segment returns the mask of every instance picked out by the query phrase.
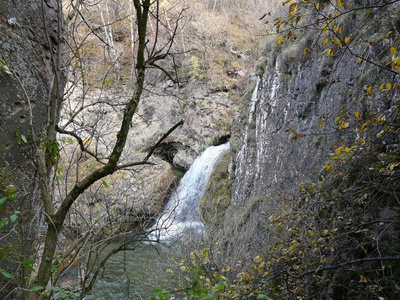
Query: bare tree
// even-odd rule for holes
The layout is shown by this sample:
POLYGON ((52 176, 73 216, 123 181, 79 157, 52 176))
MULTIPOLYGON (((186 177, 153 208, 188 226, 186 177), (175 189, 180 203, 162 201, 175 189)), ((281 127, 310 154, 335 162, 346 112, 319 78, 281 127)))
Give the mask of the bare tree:
MULTIPOLYGON (((170 76, 167 70, 159 63, 173 54, 171 50, 174 42, 181 14, 176 19, 175 27, 169 30, 168 38, 160 45, 160 28, 167 28, 161 20, 159 13, 160 1, 142 0, 133 0, 136 20, 136 32, 132 36, 132 47, 135 51, 135 79, 133 85, 134 93, 126 102, 118 104, 123 110, 122 121, 115 142, 108 153, 108 147, 102 153, 96 149, 91 149, 80 135, 80 131, 69 131, 68 126, 76 122, 80 112, 94 103, 82 104, 62 126, 57 125, 58 115, 62 99, 54 96, 50 109, 51 116, 46 137, 36 142, 37 154, 37 166, 40 179, 40 191, 43 204, 47 230, 39 267, 37 274, 31 282, 30 287, 45 287, 51 277, 51 269, 54 263, 55 251, 63 226, 72 206, 81 195, 97 182, 117 171, 152 164, 149 160, 156 149, 171 132, 183 124, 183 120, 179 122, 170 129, 153 145, 145 156, 136 161, 121 161, 134 114, 136 113, 146 87, 146 72, 148 68, 158 69, 170 76), (81 152, 94 158, 98 163, 93 171, 81 178, 77 177, 77 181, 69 188, 65 196, 58 202, 54 202, 54 193, 48 175, 48 167, 58 163, 58 144, 54 139, 54 134, 56 130, 60 133, 71 136, 79 144, 81 152), (151 19, 154 20, 155 36, 150 40, 148 34, 148 25, 151 19)), ((86 4, 82 1, 71 2, 71 8, 70 23, 75 24, 84 24, 89 27, 91 33, 98 35, 85 18, 79 9, 86 4)), ((107 23, 111 22, 105 18, 102 25, 107 33, 104 41, 110 49, 114 49, 112 30, 107 23)), ((84 243, 85 239, 90 235, 90 231, 84 233, 64 253, 65 258, 84 243)), ((73 56, 80 58, 83 44, 78 44, 74 38, 69 46, 74 51, 73 56)), ((62 68, 60 56, 60 50, 58 56, 53 59, 53 66, 56 71, 62 68)), ((81 295, 86 294, 94 284, 95 275, 81 295)), ((38 297, 38 291, 25 294, 28 300, 38 297)), ((63 88, 58 82, 60 75, 55 78, 55 89, 59 91, 63 88)), ((84 61, 79 59, 77 63, 82 73, 84 61)), ((114 64, 118 66, 117 54, 113 53, 114 64)), ((85 85, 85 74, 80 75, 85 85)), ((60 17, 58 26, 62 26, 62 21, 60 17)), ((60 9, 62 4, 60 0, 57 3, 60 9)), ((126 244, 119 249, 129 248, 126 244)), ((105 261, 100 262, 104 267, 105 261)), ((117 75, 119 71, 117 66, 117 75)))

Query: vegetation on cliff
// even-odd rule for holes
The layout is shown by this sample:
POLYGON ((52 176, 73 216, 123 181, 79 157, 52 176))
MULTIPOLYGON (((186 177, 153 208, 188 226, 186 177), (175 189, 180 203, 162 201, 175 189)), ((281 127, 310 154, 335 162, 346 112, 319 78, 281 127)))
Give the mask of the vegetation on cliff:
POLYGON ((400 277, 399 234, 399 168, 400 164, 399 135, 399 68, 397 63, 399 35, 398 21, 399 17, 398 1, 311 1, 286 1, 287 14, 276 16, 266 14, 261 18, 275 25, 275 35, 269 39, 256 74, 261 77, 257 92, 259 96, 248 101, 242 109, 243 114, 235 124, 233 136, 243 138, 233 149, 233 199, 225 214, 224 226, 204 251, 196 254, 201 260, 186 261, 198 295, 226 298, 319 299, 395 299, 399 292, 397 283, 400 277), (271 141, 283 149, 270 148, 264 151, 271 141), (280 174, 260 163, 279 167, 280 174), (269 135, 279 135, 275 140, 269 135), (259 153, 267 157, 264 161, 259 153))
MULTIPOLYGON (((227 92, 234 105, 241 105, 230 134, 227 129, 233 120, 228 109, 210 127, 218 127, 208 143, 218 143, 231 136, 231 152, 224 155, 216 165, 199 206, 206 229, 203 250, 193 249, 185 260, 174 260, 168 272, 182 280, 177 289, 188 299, 394 299, 399 295, 400 261, 400 148, 400 56, 400 1, 369 0, 365 1, 285 0, 282 6, 268 1, 214 0, 198 2, 164 0, 102 1, 93 6, 85 1, 54 1, 56 17, 52 19, 42 10, 46 54, 55 79, 48 91, 49 117, 45 130, 34 129, 32 109, 36 102, 14 105, 12 115, 27 111, 31 129, 9 131, 15 140, 12 148, 29 153, 38 177, 30 191, 14 184, 0 172, 2 194, 0 198, 2 241, 15 235, 25 244, 23 221, 16 225, 22 214, 26 223, 29 208, 14 205, 15 199, 40 194, 42 213, 45 222, 44 239, 36 239, 32 250, 14 255, 15 245, 0 248, 1 264, 11 262, 19 268, 0 267, 0 277, 16 287, 5 296, 23 293, 26 299, 83 297, 88 295, 104 269, 108 258, 120 251, 134 250, 132 240, 143 240, 156 209, 146 201, 153 197, 163 198, 174 177, 167 163, 151 157, 159 147, 160 157, 170 162, 175 141, 167 140, 182 121, 163 129, 141 147, 140 155, 127 153, 125 145, 130 142, 128 133, 135 124, 133 117, 143 99, 170 87, 179 92, 183 82, 188 90, 204 86, 211 93, 227 92), (60 288, 57 282, 66 269, 79 261, 81 274, 79 288, 60 288), (119 184, 126 175, 152 183, 128 192, 119 184), (257 82, 244 94, 247 71, 261 54, 256 71, 257 82), (118 91, 124 97, 86 99, 93 89, 100 93, 118 91), (59 253, 61 232, 68 232, 73 241, 59 253), (70 69, 70 83, 63 93, 63 70, 70 69), (123 241, 107 253, 102 253, 117 237, 123 241), (156 163, 161 167, 160 176, 155 176, 156 168, 143 170, 156 163), (54 21, 58 30, 46 25, 46 20, 54 21), (78 87, 82 91, 77 98, 70 97, 78 87), (110 124, 118 124, 118 132, 109 129, 110 124), (66 116, 58 123, 61 107, 66 116), (56 131, 64 136, 59 141, 55 137, 56 131), (91 111, 93 118, 87 118, 84 111, 91 111), (258 47, 262 40, 266 41, 262 51, 258 47), (116 193, 101 190, 115 187, 116 193)), ((12 80, 26 93, 18 71, 0 54, 0 83, 12 80)), ((13 30, 20 30, 19 20, 5 19, 0 10, 0 22, 13 30)), ((180 103, 183 112, 192 104, 202 110, 203 98, 190 103, 185 98, 180 103)), ((150 124, 156 108, 148 106, 143 112, 144 123, 150 124)), ((172 298, 169 293, 157 289, 158 299, 172 298)))

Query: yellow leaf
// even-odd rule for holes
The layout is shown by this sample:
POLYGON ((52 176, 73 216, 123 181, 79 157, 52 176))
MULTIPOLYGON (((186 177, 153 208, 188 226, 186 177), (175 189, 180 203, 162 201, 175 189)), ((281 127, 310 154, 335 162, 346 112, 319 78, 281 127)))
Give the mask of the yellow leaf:
POLYGON ((380 138, 385 131, 383 130, 382 130, 375 135, 377 136, 375 137, 380 138))
POLYGON ((336 5, 337 7, 341 7, 342 5, 342 1, 340 0, 338 0, 336 5))
POLYGON ((348 153, 352 150, 350 148, 346 147, 345 150, 346 153, 348 153))
POLYGON ((259 263, 263 261, 263 259, 259 256, 257 256, 253 258, 253 260, 255 263, 259 263))
POLYGON ((344 148, 343 144, 342 146, 338 148, 335 152, 336 155, 338 155, 342 152, 340 151, 344 148))
POLYGON ((355 113, 354 111, 354 115, 357 119, 359 116, 359 112, 357 110, 355 113))
POLYGON ((324 46, 328 43, 329 39, 330 38, 326 38, 323 43, 323 47, 324 46))
POLYGON ((350 38, 348 37, 345 38, 345 42, 347 45, 350 41, 350 38))
POLYGON ((306 55, 308 52, 308 48, 305 48, 303 51, 303 55, 306 55))
POLYGON ((310 230, 308 230, 309 235, 312 236, 315 234, 314 231, 310 230))
POLYGON ((320 8, 320 3, 317 3, 316 5, 316 9, 319 10, 320 8))
POLYGON ((382 91, 384 88, 384 83, 382 83, 379 89, 382 91))
POLYGON ((325 236, 330 232, 326 229, 325 229, 321 231, 321 235, 325 236))
POLYGON ((362 63, 363 59, 359 57, 358 60, 359 63, 362 63))
POLYGON ((324 124, 322 122, 319 126, 320 129, 321 127, 321 130, 324 126, 324 124))
POLYGON ((396 65, 395 67, 394 65, 394 69, 398 72, 400 73, 400 67, 396 65))
POLYGON ((392 87, 390 83, 387 83, 386 86, 386 90, 390 91, 392 87))
POLYGON ((281 35, 280 35, 277 41, 277 44, 280 45, 281 44, 283 40, 283 36, 281 35))
POLYGON ((369 86, 366 91, 369 96, 371 96, 372 92, 372 86, 369 86))
POLYGON ((322 120, 322 116, 319 116, 318 118, 318 122, 321 122, 322 120))
POLYGON ((294 12, 296 8, 297 4, 298 3, 294 3, 290 5, 289 11, 289 15, 292 16, 294 15, 294 12))
POLYGON ((334 52, 333 48, 332 48, 328 50, 327 55, 329 57, 331 57, 332 56, 334 52))
POLYGON ((394 56, 396 53, 397 52, 395 48, 393 47, 391 47, 390 52, 391 56, 394 56))
POLYGON ((325 168, 326 171, 329 171, 331 169, 332 165, 330 162, 325 168))

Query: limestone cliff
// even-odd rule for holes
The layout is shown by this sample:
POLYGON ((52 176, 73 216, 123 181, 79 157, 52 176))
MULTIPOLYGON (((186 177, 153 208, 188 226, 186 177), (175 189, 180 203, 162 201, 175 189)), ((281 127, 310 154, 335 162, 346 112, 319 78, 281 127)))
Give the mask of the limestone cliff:
MULTIPOLYGON (((244 97, 244 104, 232 130, 230 175, 232 179, 232 199, 225 213, 224 225, 220 227, 217 233, 213 232, 208 237, 219 242, 224 252, 223 261, 240 259, 252 253, 269 253, 264 256, 274 257, 273 252, 283 251, 282 260, 294 264, 290 259, 292 251, 296 263, 304 253, 305 241, 299 251, 294 245, 307 237, 307 230, 311 230, 310 236, 314 235, 315 222, 334 227, 332 235, 354 222, 357 217, 358 224, 382 218, 398 218, 399 209, 395 199, 398 192, 393 181, 399 156, 398 95, 397 76, 385 62, 391 60, 390 48, 396 47, 396 42, 395 28, 379 14, 375 15, 370 11, 362 13, 355 11, 338 21, 343 38, 354 34, 354 28, 361 28, 355 46, 351 45, 351 52, 337 46, 334 54, 322 46, 325 36, 311 31, 298 31, 296 36, 277 43, 275 37, 267 40, 256 74, 249 84, 249 91, 244 97), (389 166, 387 157, 393 157, 391 178, 383 179, 393 192, 377 197, 374 190, 380 177, 389 166), (387 28, 363 27, 364 22, 371 22, 371 17, 376 24, 386 24, 387 28), (356 192, 356 184, 361 191, 364 185, 369 185, 370 191, 356 192), (286 233, 291 238, 286 249, 283 240, 286 233), (385 38, 388 31, 395 32, 394 39, 385 38), (275 249, 271 246, 280 239, 282 244, 275 249), (356 206, 345 201, 358 201, 356 206), (376 180, 371 184, 374 175, 376 180)), ((340 250, 330 262, 358 257, 356 247, 341 256, 340 250)), ((388 238, 387 243, 394 246, 398 231, 394 230, 388 238)), ((338 297, 334 286, 329 297, 338 297)), ((366 250, 366 256, 373 255, 373 250, 366 250)), ((331 251, 337 251, 335 245, 331 251)))

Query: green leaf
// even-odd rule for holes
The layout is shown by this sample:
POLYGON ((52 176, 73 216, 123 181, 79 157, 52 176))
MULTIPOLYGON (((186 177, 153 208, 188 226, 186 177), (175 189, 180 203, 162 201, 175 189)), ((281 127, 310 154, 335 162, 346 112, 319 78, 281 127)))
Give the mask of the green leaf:
POLYGON ((13 75, 12 74, 8 67, 6 63, 3 59, 0 58, 0 71, 2 71, 9 75, 13 75))
POLYGON ((8 197, 11 201, 15 200, 16 197, 15 192, 10 192, 8 193, 8 197))
POLYGON ((15 130, 16 141, 19 146, 21 143, 21 139, 19 134, 18 131, 15 130))
POLYGON ((259 299, 268 300, 273 300, 267 296, 263 294, 259 294, 257 298, 259 299))
POLYGON ((6 197, 4 197, 0 199, 0 209, 1 209, 3 205, 6 201, 8 198, 6 197))
POLYGON ((0 229, 4 227, 7 223, 8 218, 6 217, 4 217, 0 222, 0 229))
POLYGON ((109 186, 105 180, 103 180, 102 183, 104 187, 108 188, 109 186))
POLYGON ((35 292, 39 291, 44 289, 44 287, 40 286, 36 286, 31 289, 31 290, 35 292))
POLYGON ((27 138, 23 135, 21 135, 22 142, 23 141, 26 143, 28 143, 27 138))
POLYGON ((31 272, 35 271, 33 267, 31 266, 37 261, 33 260, 26 259, 22 261, 23 266, 30 271, 33 271, 31 272))
POLYGON ((204 300, 213 300, 217 298, 213 295, 204 295, 199 299, 204 300))
POLYGON ((58 292, 62 291, 62 289, 58 287, 54 286, 47 286, 46 289, 49 290, 56 292, 58 292))
POLYGON ((12 274, 8 273, 3 269, 0 269, 0 273, 5 277, 11 279, 14 277, 12 274))
POLYGON ((14 211, 14 212, 10 217, 11 222, 15 222, 17 220, 17 216, 22 212, 19 211, 14 211))

